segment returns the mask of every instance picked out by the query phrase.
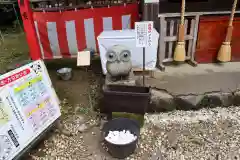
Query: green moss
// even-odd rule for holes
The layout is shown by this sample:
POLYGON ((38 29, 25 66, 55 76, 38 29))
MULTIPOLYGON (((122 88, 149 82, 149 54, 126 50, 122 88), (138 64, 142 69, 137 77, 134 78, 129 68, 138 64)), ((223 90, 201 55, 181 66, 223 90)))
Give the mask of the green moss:
POLYGON ((144 116, 139 114, 128 113, 124 112, 112 112, 112 118, 126 118, 133 119, 138 121, 141 127, 144 125, 144 116))

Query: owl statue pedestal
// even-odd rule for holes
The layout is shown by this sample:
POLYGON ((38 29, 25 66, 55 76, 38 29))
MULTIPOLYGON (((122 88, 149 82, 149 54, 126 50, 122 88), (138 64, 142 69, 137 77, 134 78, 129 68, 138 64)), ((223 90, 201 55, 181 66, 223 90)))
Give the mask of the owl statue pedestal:
POLYGON ((134 76, 133 72, 129 72, 131 73, 127 76, 119 77, 113 77, 108 73, 106 74, 105 83, 106 84, 108 85, 111 84, 124 85, 135 86, 136 82, 136 78, 134 76))
POLYGON ((128 80, 129 79, 129 75, 119 76, 111 76, 111 75, 107 73, 106 76, 106 77, 109 81, 114 82, 128 80))

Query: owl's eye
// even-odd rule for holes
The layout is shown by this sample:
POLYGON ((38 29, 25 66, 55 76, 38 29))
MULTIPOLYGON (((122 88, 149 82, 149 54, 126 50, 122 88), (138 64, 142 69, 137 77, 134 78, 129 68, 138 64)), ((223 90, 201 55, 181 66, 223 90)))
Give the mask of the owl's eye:
POLYGON ((125 50, 121 52, 120 56, 122 61, 126 61, 124 62, 130 61, 131 57, 131 54, 129 50, 125 50))
POLYGON ((113 54, 109 54, 108 58, 109 57, 111 60, 113 58, 113 54))
POLYGON ((127 52, 126 54, 125 52, 123 56, 125 57, 123 58, 125 58, 129 57, 128 56, 127 52))
POLYGON ((115 52, 110 51, 106 53, 106 57, 107 61, 112 62, 116 61, 117 57, 115 53, 115 52))

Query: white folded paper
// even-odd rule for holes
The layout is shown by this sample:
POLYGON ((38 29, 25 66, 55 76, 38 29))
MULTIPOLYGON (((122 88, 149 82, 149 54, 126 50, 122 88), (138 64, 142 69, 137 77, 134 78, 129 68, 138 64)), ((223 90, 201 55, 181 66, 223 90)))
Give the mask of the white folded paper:
POLYGON ((80 51, 82 52, 78 52, 77 59, 77 66, 89 66, 90 64, 90 51, 80 51))

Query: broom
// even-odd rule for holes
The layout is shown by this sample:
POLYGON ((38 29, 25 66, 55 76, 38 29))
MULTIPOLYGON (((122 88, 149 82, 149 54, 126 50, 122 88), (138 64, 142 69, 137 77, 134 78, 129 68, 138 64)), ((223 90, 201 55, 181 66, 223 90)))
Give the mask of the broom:
POLYGON ((185 43, 184 36, 185 32, 184 21, 185 5, 185 0, 182 0, 181 9, 181 21, 179 26, 178 39, 177 44, 174 51, 174 61, 181 62, 185 61, 186 52, 185 49, 185 43))
POLYGON ((222 44, 219 51, 217 56, 217 60, 220 62, 227 62, 231 60, 231 46, 230 44, 232 39, 233 25, 234 15, 235 13, 238 0, 234 0, 234 3, 233 4, 230 18, 227 30, 227 32, 225 40, 222 44))

